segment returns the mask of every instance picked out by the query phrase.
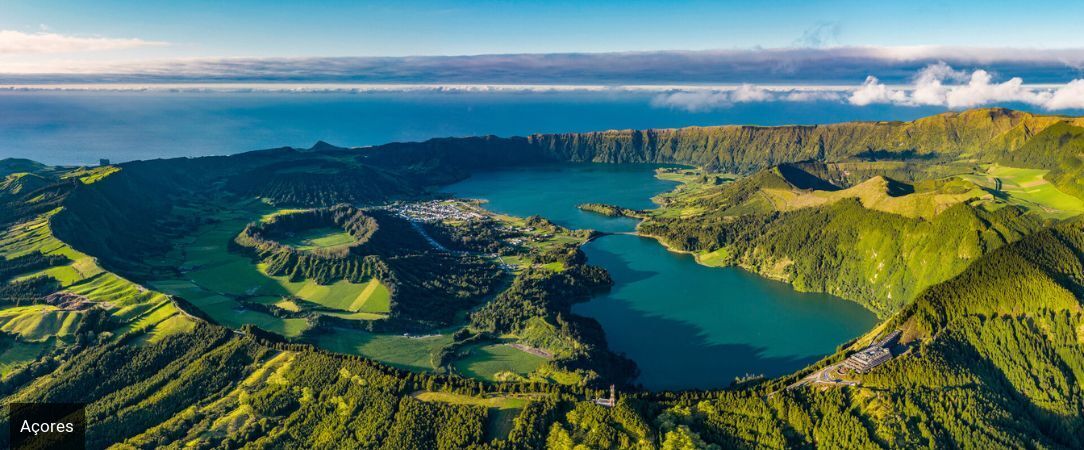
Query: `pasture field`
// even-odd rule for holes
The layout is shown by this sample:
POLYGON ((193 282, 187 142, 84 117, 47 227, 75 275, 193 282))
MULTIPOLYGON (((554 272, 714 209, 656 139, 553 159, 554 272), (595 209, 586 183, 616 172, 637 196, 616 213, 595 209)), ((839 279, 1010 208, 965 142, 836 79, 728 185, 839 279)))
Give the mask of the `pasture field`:
POLYGON ((1084 201, 1061 191, 1055 186, 1044 178, 1048 171, 1040 169, 1028 169, 993 165, 986 168, 986 173, 966 175, 963 177, 988 189, 996 189, 1000 180, 1000 189, 1010 203, 1017 204, 1039 212, 1050 217, 1062 219, 1075 216, 1084 213, 1084 201))
POLYGON ((376 314, 386 314, 390 312, 390 291, 376 279, 371 279, 364 283, 353 283, 343 280, 327 285, 321 285, 309 280, 298 282, 292 282, 284 277, 271 277, 263 275, 275 282, 293 296, 332 309, 351 313, 362 312, 376 314))
POLYGON ((284 239, 283 243, 299 250, 305 250, 328 249, 350 245, 357 241, 350 234, 340 228, 328 227, 307 230, 288 239, 284 239))
POLYGON ((541 265, 541 268, 555 272, 562 272, 565 268, 565 264, 559 261, 557 262, 547 263, 541 265))
MULTIPOLYGON (((148 290, 102 269, 95 260, 54 237, 49 226, 49 218, 59 210, 54 210, 33 220, 11 226, 0 235, 0 258, 10 258, 35 252, 51 255, 62 255, 70 259, 70 263, 28 274, 23 277, 45 275, 57 279, 67 292, 82 296, 104 308, 117 320, 129 324, 120 330, 119 336, 137 326, 160 337, 182 330, 191 325, 190 321, 162 294, 148 290)), ((68 311, 45 305, 33 305, 38 309, 10 308, 0 311, 2 330, 19 335, 25 340, 46 341, 52 338, 71 334, 85 315, 86 311, 68 311)))
POLYGON ((455 361, 452 365, 457 371, 465 376, 493 381, 497 381, 497 374, 503 372, 511 372, 523 376, 527 376, 545 362, 545 358, 525 352, 505 344, 489 344, 467 347, 468 355, 455 361))
POLYGON ((365 288, 355 299, 348 309, 352 311, 375 313, 386 313, 390 312, 390 300, 391 294, 387 287, 374 278, 365 287, 365 288))
POLYGON ((336 328, 332 332, 320 334, 315 341, 320 347, 339 353, 359 355, 386 363, 392 366, 408 370, 434 370, 431 356, 434 351, 450 343, 452 339, 451 334, 442 334, 426 336, 382 335, 358 330, 336 328))
POLYGON ((0 362, 0 376, 5 376, 13 370, 23 365, 34 361, 53 344, 49 342, 29 342, 17 340, 13 337, 6 335, 0 335, 0 362))
POLYGON ((701 253, 696 255, 696 261, 703 265, 711 267, 721 267, 726 265, 725 262, 729 255, 727 248, 720 248, 720 249, 710 252, 701 253))
POLYGON ((72 311, 60 310, 52 305, 33 305, 7 308, 0 311, 0 331, 13 335, 18 335, 25 341, 44 341, 55 336, 67 336, 72 335, 85 313, 78 311, 72 311))

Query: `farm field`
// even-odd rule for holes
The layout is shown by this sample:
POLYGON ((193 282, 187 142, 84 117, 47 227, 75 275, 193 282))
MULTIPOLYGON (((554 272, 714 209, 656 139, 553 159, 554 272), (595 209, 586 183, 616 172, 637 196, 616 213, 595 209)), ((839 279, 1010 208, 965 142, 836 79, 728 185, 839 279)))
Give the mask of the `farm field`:
POLYGON ((284 244, 291 246, 299 250, 305 250, 328 249, 345 246, 356 242, 353 236, 339 228, 329 227, 325 227, 305 231, 283 241, 284 244))
POLYGON ((453 365, 457 371, 465 376, 493 381, 497 381, 497 374, 504 372, 510 372, 523 376, 528 375, 545 362, 545 358, 525 352, 505 344, 487 344, 468 348, 469 355, 455 361, 453 365))
POLYGON ((426 336, 411 336, 374 334, 359 330, 336 328, 332 332, 320 334, 315 340, 320 347, 339 353, 361 355, 405 370, 434 370, 431 356, 434 351, 452 342, 451 335, 441 334, 426 336))
POLYGON ((994 165, 987 167, 985 174, 970 174, 963 177, 988 189, 999 189, 1006 196, 1008 201, 1040 212, 1054 218, 1063 219, 1084 213, 1084 201, 1061 191, 1051 183, 1043 178, 1049 170, 1017 168, 994 165))

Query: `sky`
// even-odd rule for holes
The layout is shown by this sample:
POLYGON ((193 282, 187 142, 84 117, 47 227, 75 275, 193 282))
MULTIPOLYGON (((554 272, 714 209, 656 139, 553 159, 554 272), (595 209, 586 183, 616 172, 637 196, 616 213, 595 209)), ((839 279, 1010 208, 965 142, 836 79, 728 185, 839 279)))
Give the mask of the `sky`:
POLYGON ((883 2, 857 1, 544 1, 367 1, 120 1, 0 0, 0 85, 14 86, 71 83, 285 83, 479 85, 667 86, 658 103, 689 108, 708 108, 745 101, 805 101, 837 98, 857 105, 885 103, 966 107, 1005 101, 1023 102, 1052 110, 1084 106, 1084 35, 1079 32, 1084 2, 1050 1, 1027 3, 985 0, 883 2))
POLYGON ((931 1, 885 2, 855 1, 759 1, 710 2, 698 1, 548 1, 544 2, 500 1, 444 2, 432 1, 218 1, 100 0, 94 1, 0 0, 0 30, 31 34, 50 33, 66 37, 129 40, 129 48, 98 51, 94 58, 385 56, 736 49, 806 46, 904 46, 923 45, 1045 48, 1084 47, 1084 33, 1079 33, 1079 18, 1084 16, 1084 2, 1047 2, 1022 8, 1019 2, 983 1, 931 1))

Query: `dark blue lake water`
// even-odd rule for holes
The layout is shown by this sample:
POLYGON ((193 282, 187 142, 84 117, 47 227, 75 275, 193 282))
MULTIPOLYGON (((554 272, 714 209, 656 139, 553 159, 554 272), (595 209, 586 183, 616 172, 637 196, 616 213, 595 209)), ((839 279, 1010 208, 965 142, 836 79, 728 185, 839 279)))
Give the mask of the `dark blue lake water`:
MULTIPOLYGON (((595 318, 603 325, 611 349, 625 353, 637 363, 641 371, 639 382, 652 390, 725 387, 744 374, 782 375, 798 369, 835 350, 836 346, 869 330, 876 322, 874 315, 856 304, 830 295, 797 292, 785 283, 769 280, 736 268, 710 268, 697 264, 691 256, 669 252, 656 241, 632 235, 606 235, 583 247, 590 264, 600 265, 608 270, 616 283, 611 292, 573 307, 575 313, 595 318)), ((460 197, 487 199, 489 210, 520 216, 538 214, 565 226, 614 232, 634 230, 636 221, 624 218, 609 218, 577 210, 576 205, 588 202, 608 203, 638 209, 653 207, 650 198, 676 185, 654 178, 652 165, 579 164, 481 173, 445 189, 460 197)))

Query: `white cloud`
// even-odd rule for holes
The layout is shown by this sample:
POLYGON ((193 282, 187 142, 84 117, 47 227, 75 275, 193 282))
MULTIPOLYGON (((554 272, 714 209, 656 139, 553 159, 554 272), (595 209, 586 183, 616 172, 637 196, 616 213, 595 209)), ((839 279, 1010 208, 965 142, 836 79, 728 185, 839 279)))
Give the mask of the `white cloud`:
POLYGON ((1041 105, 1050 93, 1024 87, 1022 78, 1016 77, 1002 83, 991 83, 992 78, 990 74, 984 70, 976 70, 972 74, 967 84, 950 88, 945 97, 945 105, 953 109, 967 108, 999 102, 1017 102, 1041 105))
POLYGON ((1044 103, 1044 107, 1051 110, 1068 109, 1084 109, 1084 79, 1077 79, 1053 91, 1051 95, 1044 103))
POLYGON ((724 108, 740 103, 770 102, 778 99, 776 92, 751 84, 744 84, 730 89, 692 89, 666 93, 655 96, 650 103, 654 106, 682 109, 692 112, 702 112, 724 108))
POLYGON ((167 45, 165 43, 131 38, 85 37, 66 35, 45 31, 30 33, 12 30, 0 30, 0 55, 18 55, 52 53, 69 53, 93 51, 121 50, 142 47, 167 45))
POLYGON ((779 101, 794 102, 839 101, 844 99, 845 89, 840 87, 806 86, 761 86, 749 84, 730 87, 685 87, 656 95, 651 102, 652 106, 681 109, 691 112, 703 112, 731 107, 736 104, 779 101))
POLYGON ((793 102, 837 101, 843 100, 844 97, 842 93, 838 92, 822 90, 794 90, 781 97, 782 100, 793 102))
POLYGON ((692 112, 703 112, 728 107, 734 103, 730 101, 729 93, 716 91, 694 90, 696 91, 681 91, 657 95, 651 101, 652 106, 686 110, 692 112))
POLYGON ((914 84, 908 88, 890 88, 870 75, 862 85, 854 90, 848 100, 852 104, 859 106, 874 104, 893 104, 909 106, 927 105, 942 106, 952 109, 961 109, 1000 103, 1023 103, 1037 106, 1050 110, 1084 108, 1084 80, 1076 80, 1056 88, 1027 86, 1022 78, 1014 77, 999 83, 993 82, 993 76, 985 70, 979 69, 969 73, 955 70, 943 62, 928 66, 918 72, 914 78, 914 84))
POLYGON ((957 71, 944 62, 930 65, 921 70, 914 78, 915 89, 912 94, 912 99, 916 104, 925 105, 938 105, 944 103, 945 94, 947 90, 943 85, 943 81, 948 79, 953 80, 962 81, 967 79, 967 73, 963 71, 957 71))
POLYGON ((875 76, 868 76, 862 85, 858 88, 854 90, 848 100, 852 104, 859 106, 865 106, 870 104, 883 103, 909 103, 908 97, 905 91, 892 89, 882 83, 875 76))
POLYGON ((770 101, 774 100, 774 96, 769 91, 751 84, 743 84, 733 91, 730 95, 730 100, 735 103, 758 102, 770 101))

